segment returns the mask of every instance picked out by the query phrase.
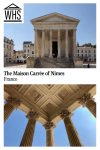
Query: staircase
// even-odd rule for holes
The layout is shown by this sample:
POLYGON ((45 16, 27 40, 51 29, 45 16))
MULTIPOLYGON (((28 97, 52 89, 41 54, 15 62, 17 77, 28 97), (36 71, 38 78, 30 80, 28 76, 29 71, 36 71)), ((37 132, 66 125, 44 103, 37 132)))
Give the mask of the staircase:
POLYGON ((34 68, 74 68, 74 64, 72 59, 70 58, 71 59, 61 58, 51 58, 45 57, 43 58, 37 58, 35 62, 34 68))

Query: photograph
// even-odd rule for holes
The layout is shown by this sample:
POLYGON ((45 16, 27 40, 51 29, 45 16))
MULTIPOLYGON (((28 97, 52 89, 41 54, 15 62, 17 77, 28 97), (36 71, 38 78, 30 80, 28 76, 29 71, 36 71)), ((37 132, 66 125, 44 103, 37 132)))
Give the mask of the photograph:
MULTIPOLYGON (((10 23, 5 23, 4 26, 4 67, 17 68, 96 68, 96 3, 84 3, 78 4, 72 3, 74 4, 66 3, 46 3, 42 4, 24 3, 24 23, 16 23, 18 24, 10 23)), ((4 9, 7 11, 11 10, 18 9, 18 6, 13 3, 4 9)))
POLYGON ((43 147, 41 146, 54 147, 95 147, 96 145, 96 84, 5 84, 4 87, 4 146, 7 147, 20 147, 43 147))

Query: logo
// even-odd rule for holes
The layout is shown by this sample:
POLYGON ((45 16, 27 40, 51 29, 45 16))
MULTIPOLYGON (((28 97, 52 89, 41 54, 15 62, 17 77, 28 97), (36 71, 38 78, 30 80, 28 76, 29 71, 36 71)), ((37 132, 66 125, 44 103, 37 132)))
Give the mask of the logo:
POLYGON ((4 22, 22 22, 22 17, 21 13, 22 9, 13 3, 12 4, 8 6, 5 8, 4 7, 5 17, 4 22))

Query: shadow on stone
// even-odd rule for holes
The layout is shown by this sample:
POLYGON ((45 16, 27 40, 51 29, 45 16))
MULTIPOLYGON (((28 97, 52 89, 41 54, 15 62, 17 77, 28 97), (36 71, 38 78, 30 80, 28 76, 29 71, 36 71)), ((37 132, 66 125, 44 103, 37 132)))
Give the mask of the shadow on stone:
POLYGON ((42 68, 41 59, 40 58, 36 58, 34 64, 34 68, 42 68))

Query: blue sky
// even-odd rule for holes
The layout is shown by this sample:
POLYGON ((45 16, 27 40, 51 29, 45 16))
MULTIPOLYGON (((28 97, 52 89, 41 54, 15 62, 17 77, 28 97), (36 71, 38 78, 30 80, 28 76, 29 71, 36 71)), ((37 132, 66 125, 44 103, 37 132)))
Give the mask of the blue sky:
POLYGON ((25 4, 24 7, 24 24, 5 24, 4 27, 4 35, 8 37, 13 39, 15 44, 15 50, 21 50, 23 47, 23 41, 33 41, 34 43, 34 32, 33 27, 30 21, 32 19, 44 15, 55 12, 62 13, 62 14, 76 18, 80 20, 80 22, 77 28, 77 42, 81 43, 79 44, 89 43, 96 44, 96 5, 94 4, 69 4, 65 3, 67 4, 25 4))
MULTIPOLYGON (((96 120, 92 114, 84 107, 85 108, 81 107, 77 109, 73 112, 72 120, 77 131, 79 135, 79 137, 81 141, 84 146, 95 146, 96 144, 96 120)), ((28 120, 27 119, 25 116, 26 114, 23 112, 19 110, 15 110, 8 119, 5 123, 4 128, 4 145, 7 146, 19 146, 28 120)), ((69 143, 65 128, 63 121, 61 121, 56 124, 56 128, 54 128, 54 140, 55 146, 69 146, 69 143)), ((35 131, 34 135, 33 146, 45 146, 46 142, 46 133, 44 127, 40 124, 42 123, 37 122, 36 125, 35 131), (40 136, 41 134, 42 136, 42 137, 40 136)))

